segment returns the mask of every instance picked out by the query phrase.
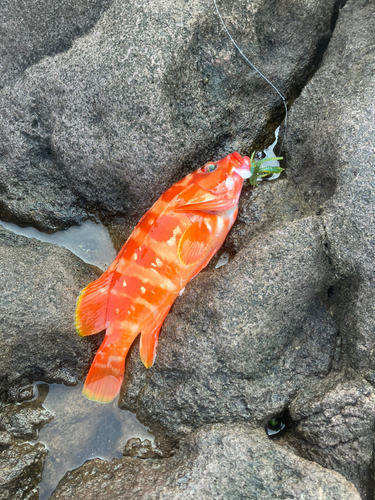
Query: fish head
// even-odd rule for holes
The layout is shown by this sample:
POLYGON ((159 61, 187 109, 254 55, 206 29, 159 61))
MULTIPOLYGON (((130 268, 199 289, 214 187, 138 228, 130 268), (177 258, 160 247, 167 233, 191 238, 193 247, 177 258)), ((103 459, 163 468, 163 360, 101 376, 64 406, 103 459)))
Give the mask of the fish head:
POLYGON ((179 203, 178 209, 202 210, 209 212, 219 212, 231 209, 237 204, 242 188, 243 180, 250 177, 250 170, 251 162, 249 157, 242 157, 239 153, 235 152, 216 162, 209 162, 188 176, 189 184, 179 196, 179 203))

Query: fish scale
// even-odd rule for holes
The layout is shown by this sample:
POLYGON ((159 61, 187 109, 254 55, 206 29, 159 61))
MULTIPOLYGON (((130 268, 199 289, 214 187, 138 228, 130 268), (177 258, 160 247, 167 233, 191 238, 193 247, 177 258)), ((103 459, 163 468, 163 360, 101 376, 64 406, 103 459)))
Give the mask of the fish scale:
POLYGON ((82 336, 91 335, 105 329, 106 335, 93 361, 84 385, 83 394, 90 399, 102 402, 112 401, 119 392, 124 374, 126 356, 137 335, 141 332, 140 357, 147 369, 154 363, 160 329, 174 301, 188 282, 202 270, 222 245, 237 216, 237 206, 244 178, 250 177, 250 158, 242 157, 237 153, 233 153, 220 161, 209 163, 182 179, 162 194, 160 198, 142 218, 112 264, 102 276, 82 290, 77 302, 75 322, 78 333, 82 336))

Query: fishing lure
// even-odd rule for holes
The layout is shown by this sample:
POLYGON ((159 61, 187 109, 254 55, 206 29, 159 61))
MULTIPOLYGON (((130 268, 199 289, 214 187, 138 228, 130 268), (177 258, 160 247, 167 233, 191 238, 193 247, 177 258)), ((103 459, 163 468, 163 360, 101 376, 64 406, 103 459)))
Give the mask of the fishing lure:
MULTIPOLYGON (((216 162, 208 162, 201 168, 188 175, 168 189, 142 218, 112 264, 101 277, 84 288, 78 297, 75 318, 75 325, 79 335, 84 336, 95 334, 105 329, 106 335, 93 361, 84 385, 83 394, 89 399, 105 403, 113 400, 119 392, 124 374, 126 354, 140 332, 140 357, 146 368, 153 366, 160 329, 174 301, 188 282, 204 268, 222 245, 237 216, 239 199, 244 179, 249 178, 252 184, 256 185, 257 179, 267 175, 267 169, 263 164, 266 159, 256 162, 235 152, 216 162)), ((282 169, 278 167, 269 167, 268 173, 279 173, 282 169)))

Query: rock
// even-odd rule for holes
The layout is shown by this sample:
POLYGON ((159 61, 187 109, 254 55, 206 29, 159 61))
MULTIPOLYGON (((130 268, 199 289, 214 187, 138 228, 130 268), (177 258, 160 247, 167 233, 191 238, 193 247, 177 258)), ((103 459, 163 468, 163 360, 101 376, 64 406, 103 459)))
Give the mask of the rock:
POLYGON ((94 272, 79 259, 63 248, 16 235, 0 227, 0 287, 2 291, 0 299, 0 336, 2 348, 0 356, 0 392, 32 382, 42 380, 49 382, 72 384, 85 375, 93 357, 93 352, 100 342, 100 338, 79 338, 74 329, 74 311, 76 298, 80 290, 97 276, 94 272))
POLYGON ((16 406, 12 406, 5 414, 0 414, 0 424, 5 428, 8 433, 17 438, 32 439, 36 439, 38 435, 37 430, 38 429, 53 419, 53 415, 49 411, 42 408, 31 408, 28 406, 20 409, 16 406))
POLYGON ((375 392, 373 387, 362 379, 340 381, 342 375, 329 378, 300 393, 292 403, 290 409, 290 414, 293 420, 299 423, 294 430, 299 441, 295 444, 304 457, 317 462, 327 468, 335 470, 342 474, 355 485, 365 499, 368 487, 372 480, 372 467, 375 438, 373 430, 375 422, 375 392))
POLYGON ((51 500, 74 498, 78 500, 104 499, 113 500, 117 499, 148 500, 156 499, 185 500, 192 498, 221 500, 234 499, 289 499, 354 500, 360 498, 354 486, 337 473, 324 469, 316 464, 297 457, 290 449, 281 447, 267 439, 263 430, 253 430, 246 425, 231 426, 217 425, 197 431, 188 438, 174 456, 166 459, 146 460, 127 458, 106 462, 97 459, 86 463, 78 469, 67 473, 51 497, 51 500))
POLYGON ((299 413, 303 420, 296 429, 305 440, 305 455, 340 472, 355 483, 370 500, 373 495, 373 461, 374 432, 373 389, 360 378, 364 377, 373 386, 375 382, 375 294, 374 271, 375 227, 374 221, 375 205, 375 98, 375 28, 372 20, 375 14, 375 2, 349 1, 340 13, 333 36, 320 68, 295 102, 291 110, 287 144, 287 177, 304 196, 306 201, 321 215, 326 236, 327 255, 335 273, 335 278, 328 290, 328 305, 330 313, 339 330, 341 349, 340 365, 343 373, 332 387, 325 389, 318 384, 318 397, 300 410, 301 402, 295 403, 296 419, 299 413))
POLYGON ((13 442, 12 436, 7 432, 3 431, 0 431, 0 451, 2 447, 3 448, 6 448, 10 446, 13 442))
POLYGON ((80 37, 91 29, 104 11, 110 4, 112 0, 92 0, 89 4, 84 0, 66 0, 62 1, 48 0, 40 0, 26 4, 21 0, 3 0, 0 5, 1 28, 0 33, 0 88, 11 83, 29 67, 37 62, 45 56, 68 50, 72 45, 74 39, 80 37))
POLYGON ((143 440, 139 438, 130 438, 127 442, 124 448, 123 455, 128 457, 144 459, 153 458, 159 458, 163 457, 162 451, 157 448, 154 443, 147 439, 143 440))
MULTIPOLYGON (((48 392, 48 388, 47 384, 37 386, 39 387, 35 390, 39 393, 34 395, 34 389, 31 395, 30 401, 26 401, 21 403, 18 401, 2 405, 0 413, 0 428, 6 431, 13 438, 26 440, 37 439, 40 429, 54 418, 53 414, 44 408, 42 404, 48 392)), ((22 401, 30 387, 35 389, 31 385, 23 390, 18 391, 18 397, 22 401)), ((11 400, 8 396, 7 401, 11 400)), ((8 394, 13 391, 8 391, 8 394)))
POLYGON ((34 446, 27 443, 21 445, 17 444, 0 452, 0 500, 37 500, 39 497, 37 489, 37 485, 41 479, 44 460, 47 452, 44 446, 40 443, 34 446))
MULTIPOLYGON (((243 61, 224 32, 213 5, 204 1, 164 0, 140 5, 137 1, 120 0, 111 4, 87 35, 75 41, 70 50, 44 59, 28 68, 23 77, 0 92, 0 164, 2 173, 0 181, 0 219, 51 231, 79 223, 89 217, 101 219, 109 224, 122 226, 121 235, 125 235, 163 191, 185 174, 212 158, 222 157, 236 149, 245 154, 269 140, 275 124, 285 112, 279 95, 243 61)), ((287 97, 294 98, 317 65, 321 48, 327 44, 331 34, 331 21, 335 16, 337 0, 299 0, 292 3, 281 3, 276 0, 257 0, 250 5, 243 0, 222 7, 222 14, 240 45, 250 58, 287 97)), ((61 38, 72 32, 70 27, 79 22, 82 4, 80 0, 61 28, 61 38)), ((34 54, 59 50, 59 40, 49 45, 49 35, 54 39, 54 29, 47 36, 41 28, 42 49, 35 48, 34 54)), ((93 11, 83 24, 90 27, 108 2, 96 0, 93 11)), ((37 15, 30 13, 31 22, 49 24, 48 19, 37 21, 37 15)), ((17 12, 18 4, 14 8, 7 3, 7 12, 17 12)), ((71 9, 65 1, 60 12, 71 9)))
POLYGON ((300 221, 279 226, 278 230, 258 236, 227 265, 213 272, 200 273, 176 302, 162 329, 154 366, 149 370, 145 369, 140 361, 137 343, 128 358, 121 406, 134 412, 143 423, 175 439, 202 425, 214 422, 246 421, 263 426, 268 419, 285 409, 299 388, 330 372, 336 348, 337 329, 324 303, 328 283, 332 279, 329 263, 325 256, 323 227, 314 218, 306 218, 300 221))

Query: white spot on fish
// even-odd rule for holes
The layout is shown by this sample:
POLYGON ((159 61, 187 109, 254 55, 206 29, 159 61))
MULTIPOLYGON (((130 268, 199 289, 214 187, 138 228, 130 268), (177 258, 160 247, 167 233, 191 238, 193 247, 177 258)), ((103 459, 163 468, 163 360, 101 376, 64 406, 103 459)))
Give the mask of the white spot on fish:
POLYGON ((140 289, 143 295, 146 291, 146 288, 142 286, 140 289))
POLYGON ((127 286, 127 284, 125 280, 124 280, 122 284, 123 287, 127 286))
POLYGON ((153 225, 155 221, 153 220, 155 219, 149 219, 148 222, 149 225, 153 225))
POLYGON ((137 260, 137 255, 136 252, 133 256, 134 260, 137 260))
POLYGON ((162 267, 163 263, 162 262, 158 257, 156 260, 156 266, 158 267, 162 267))
POLYGON ((133 310, 135 310, 135 306, 133 304, 131 307, 131 310, 135 311, 133 310))
POLYGON ((177 226, 173 231, 173 235, 176 236, 179 234, 182 234, 182 230, 181 230, 180 226, 177 226))
POLYGON ((116 308, 116 314, 119 314, 120 313, 120 309, 118 308, 116 308))
POLYGON ((174 235, 167 241, 167 245, 172 246, 174 246, 176 243, 176 236, 174 235))
POLYGON ((234 186, 234 181, 232 177, 227 177, 225 182, 226 186, 226 187, 228 190, 232 190, 234 186))

